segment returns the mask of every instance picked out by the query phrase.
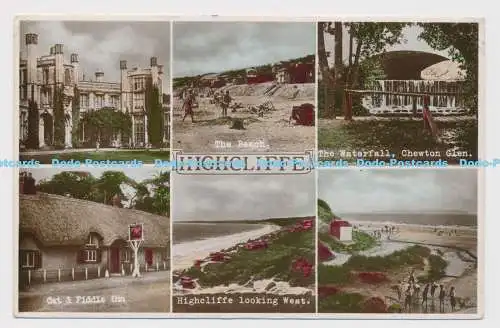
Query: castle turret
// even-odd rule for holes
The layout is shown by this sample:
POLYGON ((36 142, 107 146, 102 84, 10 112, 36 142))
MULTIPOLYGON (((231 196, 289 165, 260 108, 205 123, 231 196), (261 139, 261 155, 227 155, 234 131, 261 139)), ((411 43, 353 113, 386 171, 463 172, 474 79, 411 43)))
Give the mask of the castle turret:
POLYGON ((103 82, 104 78, 104 72, 101 70, 99 70, 95 72, 96 83, 97 82, 103 82))
POLYGON ((32 100, 37 100, 36 88, 37 76, 37 55, 38 35, 33 33, 29 33, 25 35, 26 50, 27 60, 27 78, 28 98, 32 100))
POLYGON ((64 62, 63 49, 63 45, 61 44, 55 44, 54 47, 55 65, 56 75, 55 73, 56 79, 55 83, 61 83, 61 85, 64 81, 64 62))
POLYGON ((152 82, 154 86, 158 86, 158 80, 159 76, 158 71, 159 73, 159 68, 157 64, 157 57, 152 57, 150 58, 151 76, 152 82))
POLYGON ((74 53, 70 55, 70 61, 73 66, 73 79, 76 85, 80 80, 80 70, 78 54, 74 53))
POLYGON ((127 72, 127 61, 125 60, 120 60, 121 82, 121 107, 124 112, 128 110, 130 88, 127 72))

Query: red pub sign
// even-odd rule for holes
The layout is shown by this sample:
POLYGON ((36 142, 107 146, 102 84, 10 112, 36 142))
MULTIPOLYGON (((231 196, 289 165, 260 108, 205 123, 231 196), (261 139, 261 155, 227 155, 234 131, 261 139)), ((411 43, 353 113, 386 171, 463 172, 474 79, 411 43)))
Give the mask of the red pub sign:
POLYGON ((129 240, 144 240, 143 224, 133 224, 129 226, 129 240))

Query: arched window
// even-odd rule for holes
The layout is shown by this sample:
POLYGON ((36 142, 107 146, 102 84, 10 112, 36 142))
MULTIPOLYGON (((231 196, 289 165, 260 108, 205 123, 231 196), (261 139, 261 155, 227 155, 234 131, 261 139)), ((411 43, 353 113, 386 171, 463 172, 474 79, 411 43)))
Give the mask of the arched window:
POLYGON ((67 85, 71 84, 71 76, 70 71, 69 69, 65 69, 65 84, 67 85))

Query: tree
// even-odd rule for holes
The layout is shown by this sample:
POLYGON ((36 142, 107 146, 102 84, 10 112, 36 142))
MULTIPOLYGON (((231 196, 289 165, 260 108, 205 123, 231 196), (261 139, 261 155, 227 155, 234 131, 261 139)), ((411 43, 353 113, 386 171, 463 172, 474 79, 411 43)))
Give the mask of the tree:
POLYGON ((335 81, 333 76, 329 68, 328 62, 328 58, 325 45, 325 32, 329 25, 328 24, 330 23, 320 22, 317 24, 318 44, 318 65, 322 80, 322 84, 324 88, 324 100, 323 104, 324 117, 328 117, 331 118, 335 117, 334 99, 334 95, 335 81))
POLYGON ((85 134, 91 136, 90 141, 93 143, 98 140, 104 145, 109 143, 115 132, 119 132, 126 136, 126 135, 130 135, 132 123, 130 116, 120 111, 117 111, 113 108, 104 107, 99 110, 87 112, 83 115, 81 120, 85 127, 85 134))
POLYGON ((36 188, 40 191, 52 194, 63 195, 68 195, 74 198, 101 203, 109 205, 113 205, 113 197, 117 195, 123 200, 128 201, 130 205, 128 207, 159 215, 169 215, 170 199, 169 172, 162 172, 153 178, 138 182, 128 177, 121 171, 106 171, 97 179, 88 172, 76 171, 66 171, 55 175, 50 180, 41 180, 36 188), (133 196, 128 199, 122 190, 125 184, 129 189, 133 196))
POLYGON ((465 87, 466 105, 477 112, 478 76, 478 47, 479 27, 477 23, 420 23, 419 26, 423 28, 422 33, 418 37, 427 42, 433 48, 440 51, 444 50, 448 50, 451 59, 459 64, 462 69, 466 71, 465 87))
MULTIPOLYGON (((357 88, 359 86, 360 68, 360 62, 374 55, 384 52, 386 48, 395 44, 400 43, 403 39, 403 29, 410 24, 406 23, 386 22, 382 23, 374 22, 357 22, 355 23, 346 23, 345 25, 348 29, 350 40, 348 64, 345 76, 345 87, 349 89, 357 88), (356 45, 356 50, 353 46, 354 42, 356 45)), ((352 116, 352 112, 348 112, 344 96, 344 114, 346 120, 350 120, 352 116)))
POLYGON ((160 173, 152 179, 146 180, 139 184, 136 195, 140 195, 139 196, 135 203, 134 208, 145 211, 161 215, 169 215, 170 203, 170 184, 169 186, 170 177, 169 172, 165 171, 160 173))
POLYGON ((65 195, 69 194, 70 196, 75 198, 94 201, 94 185, 96 181, 94 177, 87 172, 66 171, 55 175, 49 180, 44 180, 39 183, 38 188, 40 191, 52 194, 65 195))
MULTIPOLYGON (((77 127, 79 126, 80 114, 80 94, 78 89, 75 85, 73 92, 72 107, 72 125, 73 127, 77 127)), ((73 145, 77 145, 79 140, 79 132, 77 128, 73 128, 72 133, 72 143, 73 145)))
POLYGON ((95 187, 98 192, 95 201, 104 203, 105 204, 111 204, 112 198, 116 195, 120 196, 120 199, 127 200, 121 188, 122 184, 128 184, 133 186, 137 183, 125 175, 125 173, 121 171, 105 171, 101 176, 96 182, 95 187))
POLYGON ((145 100, 146 112, 148 119, 147 123, 148 133, 148 139, 151 144, 156 147, 160 147, 162 143, 163 139, 164 131, 164 118, 160 92, 158 86, 154 85, 151 79, 148 79, 146 86, 146 93, 145 100))
POLYGON ((66 120, 64 110, 64 90, 62 86, 56 86, 54 90, 54 134, 54 144, 56 148, 64 148, 65 142, 65 124, 66 120))
POLYGON ((339 109, 342 105, 343 93, 344 86, 343 75, 344 66, 343 61, 343 31, 341 22, 335 22, 334 25, 333 32, 335 41, 334 58, 335 89, 335 107, 339 109))
POLYGON ((27 148, 32 149, 39 149, 39 112, 37 103, 33 100, 29 100, 28 107, 28 127, 27 148))

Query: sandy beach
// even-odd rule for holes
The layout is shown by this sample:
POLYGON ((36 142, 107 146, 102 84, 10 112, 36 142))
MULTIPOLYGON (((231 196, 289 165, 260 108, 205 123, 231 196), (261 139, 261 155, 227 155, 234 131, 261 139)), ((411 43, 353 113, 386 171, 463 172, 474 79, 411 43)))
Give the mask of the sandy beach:
POLYGON ((210 253, 220 251, 220 250, 232 247, 242 242, 245 242, 250 239, 254 239, 273 232, 279 230, 280 226, 270 225, 265 225, 264 227, 251 231, 212 238, 177 244, 173 244, 172 257, 172 263, 174 271, 183 270, 187 269, 193 266, 195 261, 207 257, 210 253))
MULTIPOLYGON (((394 232, 389 234, 382 232, 379 245, 365 251, 359 252, 359 255, 370 256, 386 256, 414 245, 420 245, 431 249, 432 254, 441 256, 447 263, 444 277, 436 283, 444 285, 447 291, 453 285, 456 289, 456 297, 465 301, 468 312, 477 307, 478 274, 477 265, 477 228, 466 226, 442 226, 418 225, 384 222, 350 221, 352 225, 361 231, 371 234, 375 231, 382 231, 386 226, 395 227, 394 232)), ((406 281, 411 267, 388 273, 389 281, 380 285, 357 283, 343 287, 343 292, 360 293, 369 297, 380 297, 390 303, 398 302, 396 293, 392 287, 400 281, 406 281)), ((352 255, 335 252, 336 258, 322 264, 338 266, 346 263, 352 255)), ((428 307, 420 308, 413 312, 437 312, 433 300, 428 307)), ((415 276, 423 275, 430 268, 427 262, 424 268, 417 269, 415 276)), ((450 304, 445 304, 446 312, 451 312, 450 304)))
POLYGON ((291 152, 303 151, 313 149, 315 144, 315 126, 308 126, 294 125, 289 123, 292 107, 307 103, 314 104, 315 88, 314 84, 294 85, 287 85, 271 96, 263 95, 270 85, 265 83, 257 86, 247 85, 232 86, 228 88, 234 103, 242 105, 234 111, 228 110, 229 118, 221 118, 221 109, 210 103, 210 98, 198 98, 198 107, 194 109, 194 124, 189 117, 183 122, 182 100, 174 97, 173 147, 187 152, 208 151, 226 153, 257 152, 268 152, 272 151, 291 152), (270 101, 275 109, 267 112, 261 117, 249 111, 248 107, 261 105, 270 101), (231 129, 232 119, 242 119, 245 130, 231 129), (222 148, 220 142, 225 143, 222 148))

